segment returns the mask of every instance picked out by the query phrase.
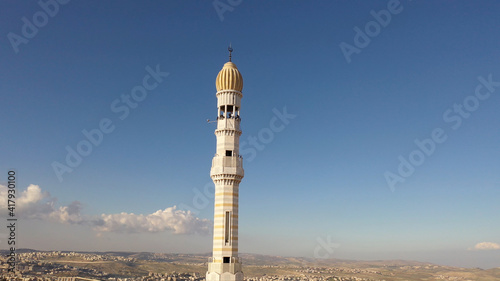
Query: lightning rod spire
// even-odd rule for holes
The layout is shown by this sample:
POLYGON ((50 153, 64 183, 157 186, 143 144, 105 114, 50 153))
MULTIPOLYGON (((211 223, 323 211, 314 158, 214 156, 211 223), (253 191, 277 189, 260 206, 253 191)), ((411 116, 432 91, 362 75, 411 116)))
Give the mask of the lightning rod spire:
POLYGON ((231 63, 233 49, 231 45, 231 42, 228 48, 229 54, 229 60, 231 63))

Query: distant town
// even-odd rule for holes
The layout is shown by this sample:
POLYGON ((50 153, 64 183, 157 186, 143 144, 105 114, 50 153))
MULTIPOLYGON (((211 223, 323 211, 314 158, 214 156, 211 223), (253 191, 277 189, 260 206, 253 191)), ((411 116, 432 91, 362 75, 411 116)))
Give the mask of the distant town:
MULTIPOLYGON (((17 254, 16 269, 14 273, 8 273, 8 251, 2 251, 0 261, 1 280, 27 280, 68 281, 91 280, 128 281, 205 281, 206 268, 208 255, 189 255, 179 254, 111 252, 100 253, 46 251, 25 250, 17 254)), ((497 270, 466 269, 453 267, 447 267, 425 263, 398 261, 376 262, 371 263, 363 262, 334 260, 330 261, 331 265, 326 261, 312 261, 307 259, 278 257, 246 254, 248 264, 244 264, 245 280, 250 281, 325 281, 418 280, 425 278, 436 280, 500 280, 497 270), (480 276, 487 278, 483 279, 476 278, 480 276)))

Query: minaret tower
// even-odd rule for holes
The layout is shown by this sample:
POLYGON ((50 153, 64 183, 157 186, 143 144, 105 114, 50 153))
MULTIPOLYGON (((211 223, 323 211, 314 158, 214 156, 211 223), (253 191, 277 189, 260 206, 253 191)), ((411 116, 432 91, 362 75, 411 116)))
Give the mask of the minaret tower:
POLYGON ((242 158, 239 154, 239 139, 242 132, 240 128, 240 113, 243 83, 242 77, 236 66, 231 60, 232 49, 230 45, 229 49, 229 62, 225 63, 216 78, 217 98, 217 128, 215 132, 217 142, 216 153, 212 161, 211 177, 215 185, 215 197, 213 243, 213 256, 209 260, 206 281, 243 281, 243 273, 241 267, 241 262, 238 256, 238 206, 239 184, 244 176, 244 171, 242 165, 242 158))

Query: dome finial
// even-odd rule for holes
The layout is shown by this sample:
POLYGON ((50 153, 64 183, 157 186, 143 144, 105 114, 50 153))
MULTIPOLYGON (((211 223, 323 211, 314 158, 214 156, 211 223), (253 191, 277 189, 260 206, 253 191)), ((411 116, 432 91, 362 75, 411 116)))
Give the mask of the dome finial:
POLYGON ((229 54, 229 61, 231 61, 232 56, 231 52, 232 54, 233 50, 231 46, 231 42, 228 48, 229 54))

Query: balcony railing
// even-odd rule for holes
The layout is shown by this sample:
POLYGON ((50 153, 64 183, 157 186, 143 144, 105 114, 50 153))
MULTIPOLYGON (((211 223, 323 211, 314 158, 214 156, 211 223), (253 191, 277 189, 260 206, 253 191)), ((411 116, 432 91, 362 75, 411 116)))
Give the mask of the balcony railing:
MULTIPOLYGON (((231 257, 230 262, 232 264, 237 263, 242 264, 242 258, 240 257, 231 257)), ((209 257, 208 260, 209 263, 213 263, 214 258, 213 257, 209 257)))
POLYGON ((235 156, 223 156, 221 157, 216 154, 214 158, 213 157, 212 167, 221 166, 223 167, 240 168, 242 167, 243 159, 241 155, 235 156))

